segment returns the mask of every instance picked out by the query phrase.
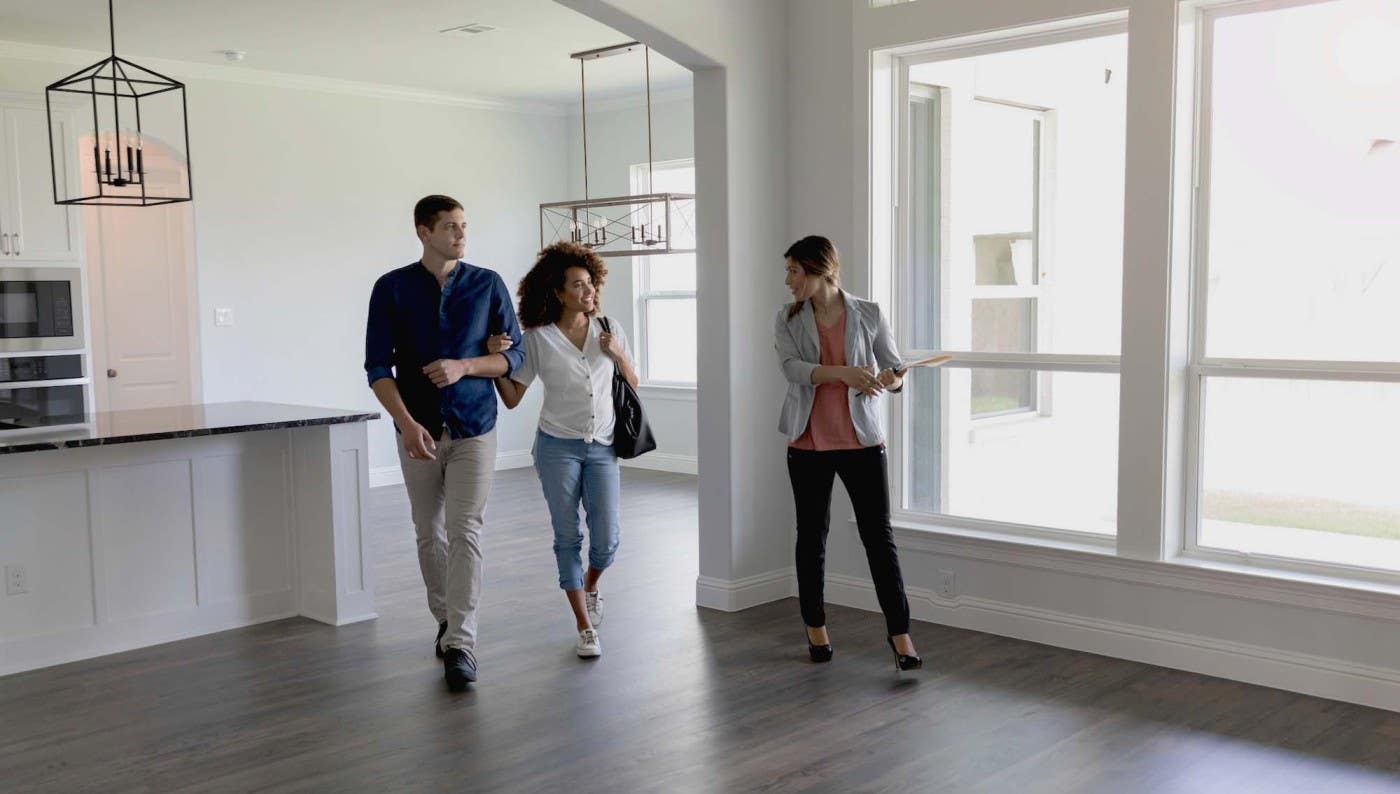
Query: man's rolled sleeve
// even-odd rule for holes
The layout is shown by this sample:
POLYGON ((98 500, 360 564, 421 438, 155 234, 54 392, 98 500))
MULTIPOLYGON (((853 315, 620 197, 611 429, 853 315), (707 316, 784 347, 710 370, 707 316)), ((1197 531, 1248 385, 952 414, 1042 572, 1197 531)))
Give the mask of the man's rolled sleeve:
POLYGON ((494 315, 493 325, 500 330, 495 333, 507 333, 512 342, 512 346, 501 354, 507 361, 506 377, 510 376, 524 363, 525 353, 521 346, 522 336, 517 317, 504 281, 496 274, 494 280, 492 300, 493 304, 492 308, 494 315))
POLYGON ((371 387, 377 381, 384 378, 393 378, 393 314, 394 310, 392 288, 386 278, 380 278, 375 284, 370 297, 366 333, 364 366, 368 382, 371 387))

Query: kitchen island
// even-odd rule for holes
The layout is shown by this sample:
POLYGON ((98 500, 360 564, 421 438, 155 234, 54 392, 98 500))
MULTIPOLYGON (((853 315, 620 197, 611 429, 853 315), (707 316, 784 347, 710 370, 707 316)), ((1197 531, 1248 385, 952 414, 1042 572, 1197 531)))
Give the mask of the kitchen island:
POLYGON ((368 477, 366 423, 378 413, 255 402, 237 402, 98 413, 71 427, 0 433, 0 556, 5 588, 0 597, 0 675, 297 615, 336 625, 373 618, 373 584, 366 540, 368 477))

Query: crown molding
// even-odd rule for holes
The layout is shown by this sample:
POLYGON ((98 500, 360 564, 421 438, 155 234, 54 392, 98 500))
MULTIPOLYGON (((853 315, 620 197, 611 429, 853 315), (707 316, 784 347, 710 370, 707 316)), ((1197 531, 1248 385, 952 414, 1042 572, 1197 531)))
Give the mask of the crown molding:
MULTIPOLYGON (((556 117, 566 115, 565 107, 559 104, 494 98, 436 91, 396 85, 355 81, 309 75, 253 69, 240 65, 214 64, 156 58, 133 55, 132 59, 183 81, 194 79, 403 101, 556 117)), ((94 63, 108 56, 106 52, 50 46, 0 39, 0 58, 34 61, 80 67, 94 63)))

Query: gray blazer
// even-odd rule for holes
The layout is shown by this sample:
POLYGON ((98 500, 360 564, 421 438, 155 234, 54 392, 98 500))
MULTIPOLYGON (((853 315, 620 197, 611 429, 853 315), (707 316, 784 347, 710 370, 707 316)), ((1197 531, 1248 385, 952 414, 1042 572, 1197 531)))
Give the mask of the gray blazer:
MULTIPOLYGON (((789 320, 788 315, 791 304, 785 305, 775 316, 775 345, 781 369, 788 385, 779 420, 779 431, 785 435, 789 443, 796 441, 806 430, 816 391, 811 375, 820 363, 820 344, 814 312, 810 302, 804 302, 800 311, 789 320)), ((842 289, 846 309, 845 356, 847 366, 874 366, 876 370, 899 369, 903 364, 890 329, 877 303, 858 298, 842 289)), ((877 400, 848 388, 850 412, 858 440, 865 446, 880 445, 884 440, 877 410, 877 400)))

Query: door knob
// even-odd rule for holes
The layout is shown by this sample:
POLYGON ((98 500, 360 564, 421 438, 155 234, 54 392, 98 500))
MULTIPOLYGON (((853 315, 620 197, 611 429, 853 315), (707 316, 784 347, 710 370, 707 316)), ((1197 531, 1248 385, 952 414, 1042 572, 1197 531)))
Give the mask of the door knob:
POLYGON ((117 370, 109 368, 106 372, 108 378, 113 378, 117 377, 117 370))

